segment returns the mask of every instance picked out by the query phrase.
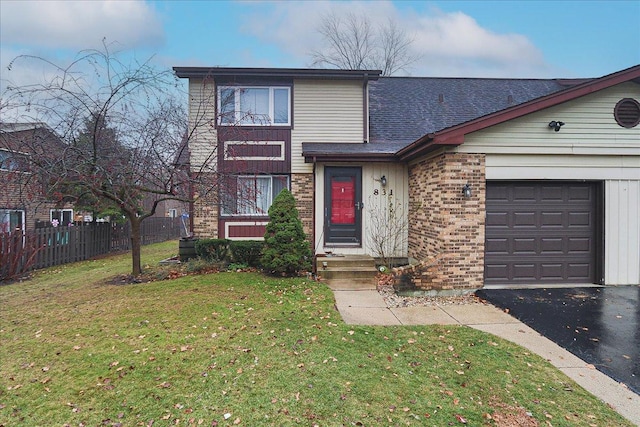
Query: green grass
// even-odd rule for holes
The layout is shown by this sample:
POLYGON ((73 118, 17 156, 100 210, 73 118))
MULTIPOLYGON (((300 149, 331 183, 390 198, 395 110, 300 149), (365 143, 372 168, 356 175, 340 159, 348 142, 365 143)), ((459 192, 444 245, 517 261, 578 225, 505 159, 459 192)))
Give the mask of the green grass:
MULTIPOLYGON (((461 425, 460 416, 471 426, 499 425, 510 417, 527 417, 527 411, 540 425, 567 426, 631 426, 623 418, 582 389, 542 359, 511 343, 466 327, 438 326, 408 327, 370 327, 345 325, 334 307, 333 295, 323 284, 303 279, 270 278, 254 273, 220 273, 138 284, 111 285, 105 279, 128 272, 130 259, 123 255, 41 271, 30 280, 0 287, 0 425, 58 426, 214 425, 281 426, 404 425, 429 426, 461 425)), ((143 248, 143 262, 152 265, 176 252, 176 241, 143 248)))

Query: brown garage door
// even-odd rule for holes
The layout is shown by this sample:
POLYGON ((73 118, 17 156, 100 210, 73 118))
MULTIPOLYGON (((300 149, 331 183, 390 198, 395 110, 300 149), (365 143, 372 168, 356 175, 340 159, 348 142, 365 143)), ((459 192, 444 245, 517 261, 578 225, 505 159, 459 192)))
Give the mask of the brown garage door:
POLYGON ((598 227, 597 202, 598 187, 596 183, 544 182, 488 182, 486 196, 485 285, 587 283, 596 283, 598 251, 596 233, 598 227))

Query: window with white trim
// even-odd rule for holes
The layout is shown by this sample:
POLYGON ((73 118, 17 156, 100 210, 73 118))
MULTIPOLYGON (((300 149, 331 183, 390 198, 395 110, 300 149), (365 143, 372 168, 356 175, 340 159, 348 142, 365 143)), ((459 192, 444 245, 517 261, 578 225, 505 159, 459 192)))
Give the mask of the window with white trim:
POLYGON ((18 210, 0 209, 0 232, 8 232, 18 230, 16 229, 24 230, 25 214, 24 210, 18 210))
POLYGON ((271 87, 240 87, 220 86, 218 90, 218 106, 219 116, 218 123, 222 125, 280 126, 290 126, 291 122, 290 103, 290 87, 277 86, 271 87))
POLYGON ((27 156, 22 153, 18 153, 2 149, 0 149, 0 169, 4 170, 13 171, 27 171, 27 156))
POLYGON ((289 185, 289 177, 285 175, 260 175, 258 176, 239 176, 235 177, 235 182, 230 185, 227 194, 222 194, 222 215, 229 216, 268 216, 268 210, 276 196, 284 189, 288 189, 289 185))
POLYGON ((50 220, 53 224, 53 220, 57 221, 57 225, 66 226, 73 222, 73 209, 51 209, 50 212, 50 220))

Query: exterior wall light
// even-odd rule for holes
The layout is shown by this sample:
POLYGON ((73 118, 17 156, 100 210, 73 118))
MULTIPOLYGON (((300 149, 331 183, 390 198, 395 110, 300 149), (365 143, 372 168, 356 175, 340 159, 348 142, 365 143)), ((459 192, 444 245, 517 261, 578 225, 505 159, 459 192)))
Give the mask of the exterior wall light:
POLYGON ((468 183, 464 185, 462 189, 462 192, 465 198, 469 198, 472 196, 472 192, 471 187, 468 183))
POLYGON ((380 182, 383 188, 384 187, 387 185, 387 179, 385 175, 382 175, 380 179, 380 182))
POLYGON ((548 127, 552 129, 556 132, 558 132, 559 131, 561 127, 565 125, 565 123, 561 121, 554 121, 556 120, 549 122, 548 127))

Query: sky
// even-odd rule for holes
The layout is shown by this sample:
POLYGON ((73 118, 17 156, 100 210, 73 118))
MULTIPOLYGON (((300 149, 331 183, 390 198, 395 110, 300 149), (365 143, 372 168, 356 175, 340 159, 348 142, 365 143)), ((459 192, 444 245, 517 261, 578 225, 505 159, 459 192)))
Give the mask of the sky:
POLYGON ((309 52, 322 46, 322 39, 316 31, 321 20, 327 13, 366 13, 374 25, 381 24, 392 18, 413 39, 412 52, 419 58, 404 75, 450 77, 557 78, 597 77, 640 64, 640 0, 578 1, 384 1, 124 1, 32 1, 0 0, 0 89, 8 83, 23 84, 41 77, 42 72, 25 61, 11 63, 17 55, 36 55, 60 64, 68 63, 83 49, 100 48, 105 39, 112 49, 142 60, 150 58, 158 67, 189 66, 279 67, 303 68, 312 64, 309 52))

